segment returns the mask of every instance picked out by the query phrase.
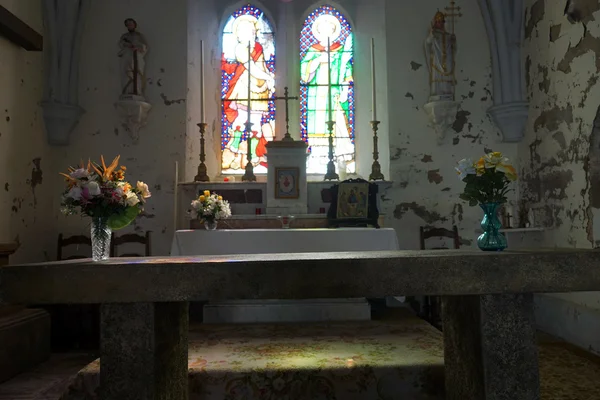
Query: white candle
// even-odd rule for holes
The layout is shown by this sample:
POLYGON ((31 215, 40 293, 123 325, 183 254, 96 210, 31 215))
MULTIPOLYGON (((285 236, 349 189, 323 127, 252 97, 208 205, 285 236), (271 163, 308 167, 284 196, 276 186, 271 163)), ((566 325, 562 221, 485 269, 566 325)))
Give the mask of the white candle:
POLYGON ((332 97, 331 76, 331 47, 330 38, 328 37, 327 47, 328 71, 328 121, 332 121, 332 97))
POLYGON ((200 81, 201 99, 200 122, 205 124, 205 89, 204 82, 205 84, 204 77, 204 48, 203 41, 201 41, 200 46, 200 81))
POLYGON ((372 74, 372 120, 375 121, 377 120, 376 111, 376 85, 375 62, 375 49, 374 40, 372 37, 371 46, 371 56, 372 66, 371 64, 372 74))
POLYGON ((250 120, 251 104, 250 98, 251 100, 251 43, 249 40, 248 49, 248 66, 247 70, 248 74, 248 95, 247 99, 248 111, 248 115, 247 122, 251 121, 250 120))
POLYGON ((174 231, 177 231, 178 223, 178 186, 179 182, 178 173, 178 161, 175 161, 175 167, 174 188, 174 211, 173 215, 174 221, 174 231))

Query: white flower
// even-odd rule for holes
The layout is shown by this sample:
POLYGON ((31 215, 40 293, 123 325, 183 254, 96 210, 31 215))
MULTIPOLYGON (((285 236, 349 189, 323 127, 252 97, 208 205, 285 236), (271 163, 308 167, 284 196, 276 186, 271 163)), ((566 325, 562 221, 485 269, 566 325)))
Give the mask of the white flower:
POLYGON ((140 202, 140 200, 139 198, 134 192, 130 191, 127 194, 126 198, 126 202, 128 206, 134 206, 140 202))
POLYGON ((76 186, 73 186, 66 195, 67 198, 70 198, 76 201, 79 201, 81 198, 82 194, 82 190, 80 187, 76 186))
POLYGON ((459 179, 462 180, 468 175, 471 174, 476 174, 476 170, 473 162, 471 158, 466 158, 459 161, 457 167, 455 168, 459 176, 459 179))
POLYGON ((147 184, 143 182, 139 181, 138 181, 136 187, 137 185, 138 192, 139 190, 143 198, 147 198, 151 197, 151 193, 150 192, 147 184))
POLYGON ((89 196, 97 196, 101 194, 101 190, 99 185, 97 182, 91 181, 92 182, 87 182, 84 186, 84 188, 87 188, 89 196))
POLYGON ((69 174, 70 177, 76 179, 88 178, 90 174, 89 174, 88 170, 83 168, 80 168, 74 171, 69 174))

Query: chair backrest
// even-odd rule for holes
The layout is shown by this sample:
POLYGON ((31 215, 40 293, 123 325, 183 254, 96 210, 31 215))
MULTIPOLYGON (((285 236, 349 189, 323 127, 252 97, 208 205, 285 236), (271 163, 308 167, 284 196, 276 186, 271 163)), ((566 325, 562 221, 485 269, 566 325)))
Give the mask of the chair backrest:
POLYGON ((111 257, 130 257, 151 256, 151 232, 147 231, 145 235, 131 234, 126 234, 117 236, 113 234, 111 241, 111 249, 110 251, 111 257), (122 245, 127 243, 136 243, 143 244, 145 247, 144 255, 131 253, 117 255, 117 250, 118 246, 122 245))
MULTIPOLYGON (((89 237, 82 235, 76 235, 65 238, 62 233, 58 235, 57 252, 57 260, 63 260, 62 249, 67 246, 76 245, 83 245, 91 247, 91 240, 89 237)), ((80 259, 89 257, 89 254, 87 257, 82 255, 74 255, 66 258, 67 259, 80 259)))
POLYGON ((455 224, 451 230, 445 229, 446 228, 430 227, 420 227, 420 242, 421 250, 426 250, 425 241, 430 238, 436 238, 445 237, 453 239, 454 249, 460 249, 460 238, 458 232, 457 226, 455 224))

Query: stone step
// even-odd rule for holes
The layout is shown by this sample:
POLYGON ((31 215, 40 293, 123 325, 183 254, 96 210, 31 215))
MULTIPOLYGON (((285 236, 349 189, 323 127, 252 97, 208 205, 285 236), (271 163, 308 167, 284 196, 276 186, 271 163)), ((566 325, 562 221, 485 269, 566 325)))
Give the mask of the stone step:
POLYGON ((360 299, 332 299, 298 300, 244 300, 210 303, 204 306, 204 323, 210 324, 229 323, 270 323, 293 322, 357 321, 367 321, 371 319, 371 309, 369 304, 364 298, 360 299))
POLYGON ((0 383, 4 382, 21 373, 36 366, 50 357, 50 317, 46 311, 38 309, 22 309, 0 317, 0 383))

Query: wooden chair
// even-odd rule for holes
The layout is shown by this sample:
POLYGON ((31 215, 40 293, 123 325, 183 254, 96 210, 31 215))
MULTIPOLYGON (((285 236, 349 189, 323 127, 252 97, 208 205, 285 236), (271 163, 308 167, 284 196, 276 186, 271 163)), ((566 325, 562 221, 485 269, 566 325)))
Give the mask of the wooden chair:
POLYGON ((151 232, 147 231, 145 235, 130 234, 126 234, 119 236, 113 235, 111 241, 111 246, 110 253, 111 257, 132 257, 151 256, 151 232), (137 243, 145 245, 145 251, 143 255, 134 253, 129 253, 117 255, 117 247, 128 243, 137 243))
MULTIPOLYGON (((455 224, 451 230, 445 228, 433 227, 420 227, 420 246, 421 250, 426 250, 426 240, 433 238, 449 238, 453 240, 453 245, 454 249, 460 249, 460 238, 457 227, 455 224)), ((441 300, 439 296, 424 296, 424 309, 421 316, 438 329, 442 330, 441 300)), ((446 247, 439 247, 435 248, 429 248, 429 250, 436 250, 449 249, 446 247)))
POLYGON ((84 245, 89 247, 91 252, 91 240, 89 237, 82 235, 77 235, 64 238, 62 233, 58 235, 57 254, 57 261, 63 260, 76 259, 89 258, 91 255, 91 253, 87 255, 73 255, 63 259, 63 253, 62 251, 63 247, 74 245, 84 245))
MULTIPOLYGON (((440 238, 444 237, 453 239, 454 249, 460 249, 460 239, 457 226, 453 226, 453 230, 449 230, 444 228, 428 227, 420 226, 420 247, 422 251, 426 249, 425 243, 427 239, 434 238, 440 238)), ((447 249, 447 247, 442 247, 438 248, 430 248, 431 250, 442 249, 447 249)))

